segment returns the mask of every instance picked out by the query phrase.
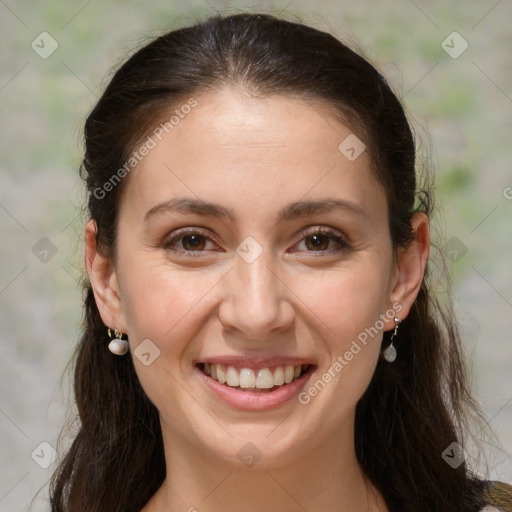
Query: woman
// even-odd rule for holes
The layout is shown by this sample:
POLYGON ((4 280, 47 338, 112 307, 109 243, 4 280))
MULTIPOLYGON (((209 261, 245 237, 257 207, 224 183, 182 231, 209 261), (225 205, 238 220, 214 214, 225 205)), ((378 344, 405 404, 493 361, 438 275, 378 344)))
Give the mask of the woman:
POLYGON ((76 358, 75 391, 81 427, 51 483, 52 511, 172 511, 277 510, 402 512, 512 510, 511 486, 477 479, 463 460, 468 418, 478 411, 469 393, 459 337, 448 302, 430 292, 427 265, 430 243, 431 193, 416 182, 414 141, 402 107, 381 75, 364 59, 325 32, 265 15, 214 16, 201 24, 168 33, 145 46, 120 67, 86 122, 83 176, 87 184, 90 219, 86 228, 86 323, 76 358))

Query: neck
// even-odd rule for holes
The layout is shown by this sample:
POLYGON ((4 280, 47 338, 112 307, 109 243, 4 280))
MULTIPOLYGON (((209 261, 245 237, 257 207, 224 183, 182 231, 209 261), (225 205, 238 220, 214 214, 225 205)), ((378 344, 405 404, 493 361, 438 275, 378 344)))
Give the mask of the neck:
MULTIPOLYGON (((330 441, 324 440, 307 451, 302 450, 289 458, 271 459, 262 454, 260 459, 253 465, 235 464, 205 450, 204 447, 176 437, 176 432, 163 428, 167 468, 167 479, 142 512, 224 512, 228 510, 242 510, 246 512, 260 512, 270 510, 280 510, 298 512, 310 511, 337 512, 344 509, 356 512, 387 512, 382 496, 365 476, 356 459, 353 440, 353 431, 330 441)), ((231 438, 230 443, 237 445, 231 438)))

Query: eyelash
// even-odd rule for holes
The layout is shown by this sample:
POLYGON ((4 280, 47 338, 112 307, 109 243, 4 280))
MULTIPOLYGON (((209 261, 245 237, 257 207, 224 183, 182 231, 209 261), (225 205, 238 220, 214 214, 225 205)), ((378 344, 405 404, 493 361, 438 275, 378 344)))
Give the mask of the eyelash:
MULTIPOLYGON (((299 243, 310 236, 317 235, 325 235, 332 241, 337 243, 338 247, 333 250, 306 251, 312 253, 318 252, 321 255, 329 255, 349 249, 350 247, 347 241, 335 231, 329 228, 323 227, 315 227, 305 232, 299 242, 299 243)), ((172 244, 179 240, 192 235, 199 235, 214 243, 216 242, 208 233, 198 229, 188 229, 179 231, 163 243, 162 247, 166 250, 170 250, 179 254, 185 255, 187 257, 200 257, 206 250, 198 251, 192 251, 181 249, 172 249, 172 244)))

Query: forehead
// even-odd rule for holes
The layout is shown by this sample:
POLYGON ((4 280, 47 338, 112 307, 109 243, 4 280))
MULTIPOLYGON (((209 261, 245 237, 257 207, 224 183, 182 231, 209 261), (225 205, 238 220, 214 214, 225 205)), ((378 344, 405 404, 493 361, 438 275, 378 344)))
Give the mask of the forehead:
MULTIPOLYGON (((374 177, 369 156, 365 150, 355 159, 349 159, 340 148, 340 144, 355 137, 350 127, 343 125, 330 114, 327 105, 317 100, 283 96, 255 98, 238 89, 227 89, 196 96, 197 105, 190 109, 183 109, 180 117, 176 116, 172 128, 158 137, 151 134, 155 144, 130 174, 122 203, 129 204, 132 212, 140 209, 139 216, 158 203, 177 197, 188 196, 221 202, 252 217, 264 207, 279 209, 282 204, 301 199, 313 200, 326 194, 350 200, 364 209, 376 210, 385 207, 383 190, 374 177)), ((178 104, 170 114, 181 108, 178 104)))

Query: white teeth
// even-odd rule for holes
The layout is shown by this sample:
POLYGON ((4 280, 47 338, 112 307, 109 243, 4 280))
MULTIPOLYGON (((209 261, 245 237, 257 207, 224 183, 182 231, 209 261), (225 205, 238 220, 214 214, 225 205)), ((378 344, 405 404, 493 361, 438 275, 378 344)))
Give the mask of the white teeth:
POLYGON ((239 372, 232 366, 228 366, 227 371, 227 385, 233 387, 237 387, 240 385, 239 378, 239 372))
POLYGON ((222 384, 224 384, 226 381, 226 374, 223 369, 222 366, 223 365, 217 365, 217 380, 222 384))
POLYGON ((291 365, 287 365, 284 370, 284 380, 286 384, 291 383, 293 379, 294 375, 294 367, 291 365))
POLYGON ((239 387, 244 388, 255 388, 256 386, 256 378, 253 370, 245 368, 240 371, 239 387))
POLYGON ((279 386, 291 383, 301 375, 303 369, 306 369, 309 365, 304 366, 300 365, 296 366, 290 365, 276 367, 273 374, 268 367, 255 370, 248 368, 242 368, 239 372, 234 366, 230 365, 226 367, 220 364, 214 364, 204 363, 203 367, 203 372, 219 382, 235 388, 250 389, 270 389, 275 386, 279 386))
POLYGON ((274 373, 274 385, 280 385, 284 384, 284 371, 282 366, 278 366, 280 367, 277 367, 274 373))
MULTIPOLYGON (((260 389, 268 389, 274 387, 274 378, 269 368, 264 368, 259 370, 256 379, 256 387, 260 389)), ((299 374, 301 367, 299 367, 299 374)))

